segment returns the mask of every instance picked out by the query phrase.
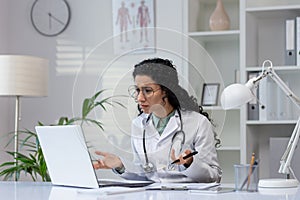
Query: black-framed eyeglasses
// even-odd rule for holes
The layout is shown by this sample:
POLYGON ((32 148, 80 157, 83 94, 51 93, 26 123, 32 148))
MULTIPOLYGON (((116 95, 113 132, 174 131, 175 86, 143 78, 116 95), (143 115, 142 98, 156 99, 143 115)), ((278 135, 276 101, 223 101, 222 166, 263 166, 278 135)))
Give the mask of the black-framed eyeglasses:
POLYGON ((154 95, 155 92, 161 89, 162 88, 153 89, 153 88, 149 86, 143 87, 140 88, 135 85, 133 85, 128 88, 128 92, 131 97, 135 99, 137 99, 137 98, 141 91, 145 98, 149 98, 154 95))

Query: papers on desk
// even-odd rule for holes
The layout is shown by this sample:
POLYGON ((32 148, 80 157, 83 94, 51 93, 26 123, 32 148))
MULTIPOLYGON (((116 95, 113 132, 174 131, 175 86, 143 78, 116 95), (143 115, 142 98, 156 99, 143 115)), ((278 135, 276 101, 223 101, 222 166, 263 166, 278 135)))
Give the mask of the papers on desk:
POLYGON ((213 188, 216 188, 221 185, 218 183, 154 183, 150 185, 149 186, 136 188, 120 187, 105 187, 97 189, 77 189, 77 193, 81 194, 90 195, 113 195, 129 193, 134 192, 138 192, 150 190, 180 190, 201 191, 207 191, 213 188))
MULTIPOLYGON (((218 194, 222 193, 235 192, 234 188, 223 187, 219 184, 221 183, 217 183, 213 182, 215 183, 154 183, 148 186, 142 187, 128 188, 130 187, 106 187, 95 189, 77 189, 77 194, 86 195, 117 195, 136 192, 140 192, 156 190, 166 190, 164 191, 171 190, 176 190, 178 191, 182 190, 186 191, 191 194, 195 195, 200 194, 198 195, 205 194, 218 194)), ((51 197, 54 192, 54 191, 52 189, 51 193, 51 197)), ((64 190, 63 195, 67 194, 64 190)), ((48 198, 51 199, 53 198, 48 198)))
POLYGON ((224 193, 231 192, 235 192, 235 189, 233 188, 224 187, 220 186, 216 186, 218 187, 214 187, 202 190, 189 190, 190 193, 195 194, 204 194, 202 193, 211 194, 215 194, 224 193))
POLYGON ((102 187, 104 188, 92 189, 79 189, 78 188, 77 193, 81 194, 92 195, 110 195, 123 194, 127 193, 136 192, 144 191, 147 189, 144 187, 137 188, 119 187, 102 187))
POLYGON ((146 187, 146 190, 206 190, 211 188, 216 187, 220 185, 220 183, 215 183, 216 182, 212 183, 154 183, 146 187))
POLYGON ((177 171, 159 170, 161 171, 155 172, 150 176, 148 176, 148 178, 155 182, 164 183, 186 183, 191 182, 193 181, 181 172, 177 171))
POLYGON ((146 190, 187 190, 192 194, 217 194, 222 193, 233 192, 235 191, 234 188, 223 187, 219 184, 221 183, 217 183, 213 182, 215 183, 154 183, 146 187, 146 190))

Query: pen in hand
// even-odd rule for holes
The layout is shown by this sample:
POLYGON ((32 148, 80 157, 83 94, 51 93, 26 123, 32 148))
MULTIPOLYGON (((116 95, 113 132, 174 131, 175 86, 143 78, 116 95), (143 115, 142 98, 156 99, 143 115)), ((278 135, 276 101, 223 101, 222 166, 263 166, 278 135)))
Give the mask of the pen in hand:
MULTIPOLYGON (((195 151, 193 152, 192 152, 184 156, 183 159, 186 159, 193 156, 194 155, 195 155, 199 152, 195 151)), ((174 164, 180 161, 180 159, 177 159, 175 160, 170 164, 174 164)))

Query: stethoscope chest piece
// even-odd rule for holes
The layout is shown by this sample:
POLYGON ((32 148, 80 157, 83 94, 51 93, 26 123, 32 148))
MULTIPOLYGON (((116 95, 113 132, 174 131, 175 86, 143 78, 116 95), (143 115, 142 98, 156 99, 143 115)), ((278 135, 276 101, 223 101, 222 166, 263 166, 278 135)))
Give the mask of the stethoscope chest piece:
POLYGON ((145 173, 150 173, 154 171, 154 166, 151 162, 147 162, 143 165, 142 166, 142 167, 145 173))

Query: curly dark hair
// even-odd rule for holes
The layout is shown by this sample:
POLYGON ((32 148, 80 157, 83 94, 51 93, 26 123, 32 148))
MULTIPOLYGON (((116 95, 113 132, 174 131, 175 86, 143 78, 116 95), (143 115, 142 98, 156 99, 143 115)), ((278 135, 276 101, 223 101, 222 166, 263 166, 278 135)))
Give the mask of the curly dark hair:
MULTIPOLYGON (((162 90, 166 92, 166 97, 173 108, 177 110, 180 115, 180 110, 186 110, 198 112, 206 117, 209 121, 213 122, 210 118, 208 113, 203 110, 202 106, 198 105, 197 100, 194 96, 190 96, 187 91, 180 86, 178 76, 176 69, 171 60, 159 58, 153 58, 147 59, 142 61, 134 66, 133 76, 134 80, 137 75, 144 75, 148 76, 158 84, 159 84, 162 90)), ((216 138, 216 134, 215 132, 216 146, 220 145, 220 140, 216 138)), ((141 115, 142 111, 141 110, 138 105, 138 109, 141 115)))

